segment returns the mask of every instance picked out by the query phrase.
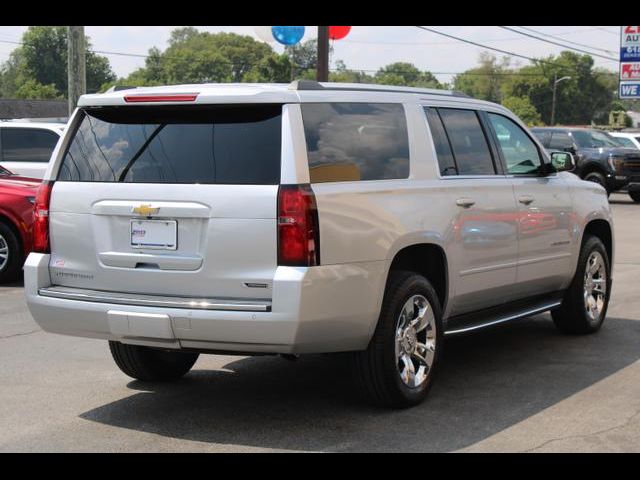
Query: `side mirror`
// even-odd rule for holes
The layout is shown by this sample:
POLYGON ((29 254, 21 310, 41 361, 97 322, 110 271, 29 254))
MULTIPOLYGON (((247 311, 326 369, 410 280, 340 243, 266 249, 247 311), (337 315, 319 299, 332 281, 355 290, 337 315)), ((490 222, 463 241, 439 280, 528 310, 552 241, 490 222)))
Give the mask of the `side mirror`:
POLYGON ((576 165, 575 160, 572 154, 568 152, 553 152, 550 154, 551 160, 551 164, 554 168, 556 172, 569 171, 573 171, 576 165))

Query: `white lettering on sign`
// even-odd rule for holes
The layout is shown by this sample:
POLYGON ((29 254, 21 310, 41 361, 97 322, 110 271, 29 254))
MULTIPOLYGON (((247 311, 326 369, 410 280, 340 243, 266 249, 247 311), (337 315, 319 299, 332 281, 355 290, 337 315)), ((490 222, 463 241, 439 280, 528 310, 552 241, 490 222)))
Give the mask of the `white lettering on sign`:
POLYGON ((638 88, 640 85, 636 84, 624 85, 625 84, 621 85, 621 94, 624 96, 638 96, 639 93, 638 88))

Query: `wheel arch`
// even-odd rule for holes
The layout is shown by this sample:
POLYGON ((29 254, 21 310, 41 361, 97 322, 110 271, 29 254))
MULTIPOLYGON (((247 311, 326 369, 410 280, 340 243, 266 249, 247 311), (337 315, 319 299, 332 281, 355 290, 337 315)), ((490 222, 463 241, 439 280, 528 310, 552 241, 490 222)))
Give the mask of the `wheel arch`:
POLYGON ((446 253, 442 246, 436 243, 424 242, 406 245, 397 250, 390 263, 385 284, 385 288, 393 271, 402 270, 411 271, 424 276, 431 282, 437 294, 443 313, 448 303, 449 289, 449 264, 446 253))

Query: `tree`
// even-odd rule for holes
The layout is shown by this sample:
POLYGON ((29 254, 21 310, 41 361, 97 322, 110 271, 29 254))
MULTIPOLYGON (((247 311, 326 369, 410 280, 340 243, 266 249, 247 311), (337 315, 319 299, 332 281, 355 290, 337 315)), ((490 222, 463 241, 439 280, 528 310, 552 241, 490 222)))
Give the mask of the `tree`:
POLYGON ((503 99, 502 85, 506 77, 505 74, 509 73, 509 66, 511 62, 510 57, 504 57, 499 60, 493 55, 486 52, 480 54, 478 67, 466 71, 458 75, 454 79, 454 89, 465 93, 475 98, 499 103, 503 99))
POLYGON ((184 27, 171 31, 168 48, 163 51, 155 47, 149 50, 148 56, 145 61, 145 67, 137 70, 125 78, 103 85, 103 90, 114 84, 137 86, 165 84, 235 82, 289 82, 291 65, 287 55, 277 55, 270 46, 251 37, 228 33, 217 33, 201 32, 192 27, 184 27))
POLYGON ((544 121, 550 122, 554 80, 567 76, 572 77, 558 84, 556 91, 556 122, 560 124, 589 124, 596 118, 608 115, 614 96, 614 90, 602 71, 593 70, 594 62, 592 56, 563 51, 557 56, 550 56, 534 65, 521 68, 503 84, 503 95, 508 96, 527 97, 539 112, 544 121))
POLYGON ((379 69, 374 76, 375 83, 382 84, 407 86, 429 88, 443 88, 434 75, 427 71, 423 72, 411 63, 405 62, 395 62, 379 69))
POLYGON ((540 115, 536 109, 526 97, 508 97, 503 100, 502 105, 510 110, 529 126, 533 126, 542 125, 542 121, 540 115))
MULTIPOLYGON (((7 68, 15 70, 8 73, 14 77, 15 93, 23 85, 31 80, 43 86, 54 86, 59 95, 66 96, 68 83, 67 62, 67 28, 63 26, 30 26, 23 35, 22 39, 23 45, 12 52, 12 57, 7 68)), ((92 93, 97 92, 103 83, 115 80, 116 76, 111 69, 108 59, 91 51, 91 46, 88 36, 86 42, 86 62, 87 92, 92 93)))

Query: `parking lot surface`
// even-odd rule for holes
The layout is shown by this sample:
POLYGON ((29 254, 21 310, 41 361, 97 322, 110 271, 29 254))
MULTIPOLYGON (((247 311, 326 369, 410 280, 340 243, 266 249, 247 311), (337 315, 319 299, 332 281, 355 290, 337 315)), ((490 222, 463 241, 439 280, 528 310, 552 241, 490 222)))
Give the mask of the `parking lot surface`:
POLYGON ((640 452, 640 205, 633 204, 626 195, 612 194, 616 242, 613 293, 606 322, 599 334, 577 337, 558 334, 547 314, 471 335, 448 339, 442 368, 427 401, 415 408, 401 411, 380 410, 363 404, 352 387, 347 355, 308 356, 294 362, 275 357, 201 356, 191 373, 176 383, 151 385, 129 379, 115 367, 105 341, 60 336, 42 332, 28 314, 21 285, 0 286, 0 451, 146 451, 245 452, 268 451, 387 451, 640 452))

